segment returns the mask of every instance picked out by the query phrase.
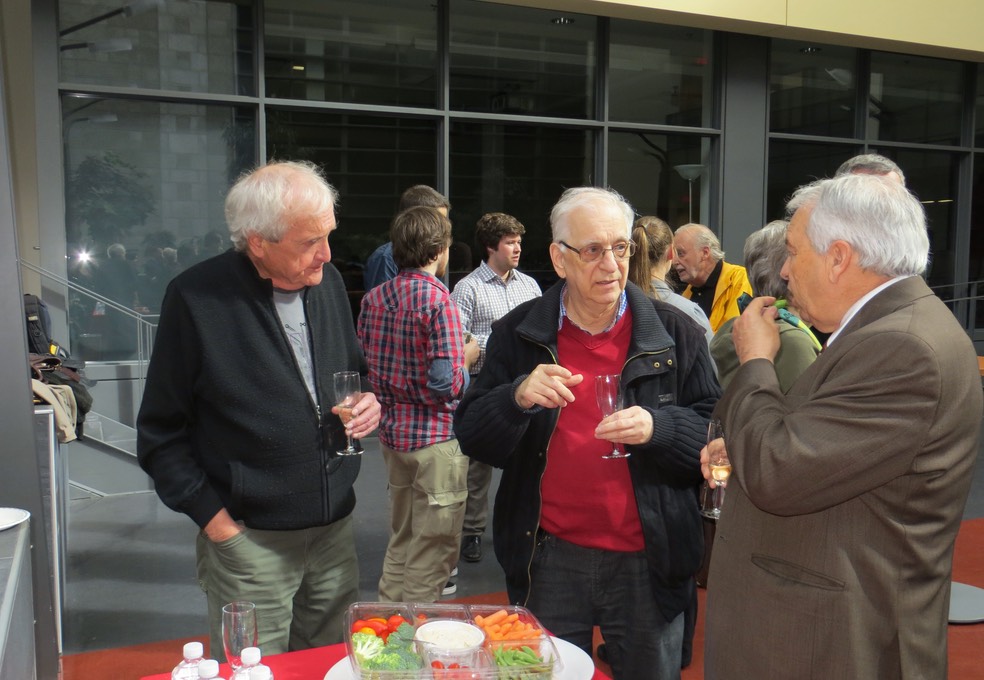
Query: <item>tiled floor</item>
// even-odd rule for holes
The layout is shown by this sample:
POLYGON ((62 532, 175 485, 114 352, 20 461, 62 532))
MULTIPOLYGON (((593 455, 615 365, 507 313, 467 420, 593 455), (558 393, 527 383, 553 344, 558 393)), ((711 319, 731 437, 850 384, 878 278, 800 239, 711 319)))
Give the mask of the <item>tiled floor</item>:
MULTIPOLYGON (((137 493, 94 498, 76 490, 70 505, 69 538, 63 644, 65 654, 204 634, 207 628, 204 597, 196 585, 194 547, 196 528, 188 518, 166 509, 153 493, 137 493)), ((367 441, 362 470, 357 483, 356 532, 361 571, 362 600, 375 600, 377 582, 387 539, 388 503, 385 487, 385 470, 376 439, 367 441)), ((477 564, 461 562, 457 597, 504 590, 502 574, 490 550, 490 530, 485 539, 487 549, 485 558, 477 564)), ((965 518, 984 517, 984 465, 978 464, 965 518)))
MULTIPOLYGON (((69 510, 69 538, 66 584, 66 601, 63 619, 63 649, 65 654, 199 635, 207 631, 205 598, 196 583, 194 542, 197 529, 190 519, 165 507, 153 492, 94 497, 74 488, 69 510)), ((386 492, 386 472, 376 438, 366 440, 362 469, 356 484, 357 504, 354 515, 361 574, 361 599, 376 601, 376 588, 388 537, 388 500, 386 492)), ((491 528, 484 539, 485 557, 478 563, 460 562, 457 597, 504 590, 503 575, 491 551, 491 528)))

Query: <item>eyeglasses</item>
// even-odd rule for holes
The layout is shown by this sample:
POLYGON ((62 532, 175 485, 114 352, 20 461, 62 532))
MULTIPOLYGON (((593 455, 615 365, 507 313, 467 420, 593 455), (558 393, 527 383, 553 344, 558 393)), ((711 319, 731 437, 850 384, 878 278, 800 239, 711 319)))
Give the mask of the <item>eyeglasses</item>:
POLYGON ((634 241, 624 241, 616 243, 609 248, 605 248, 598 244, 591 244, 579 249, 572 246, 563 241, 558 241, 559 244, 576 253, 582 262, 587 263, 595 262, 603 258, 606 252, 611 251, 616 260, 623 260, 629 257, 634 253, 635 245, 634 241))

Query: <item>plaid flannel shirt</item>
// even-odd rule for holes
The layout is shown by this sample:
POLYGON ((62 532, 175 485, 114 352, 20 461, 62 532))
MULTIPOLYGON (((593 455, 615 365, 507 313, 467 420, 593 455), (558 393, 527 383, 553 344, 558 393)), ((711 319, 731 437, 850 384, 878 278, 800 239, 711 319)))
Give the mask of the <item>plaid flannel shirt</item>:
POLYGON ((437 278, 420 270, 403 268, 397 276, 365 294, 358 325, 358 334, 369 368, 369 382, 382 407, 379 437, 384 445, 398 451, 412 451, 455 438, 452 427, 454 410, 467 385, 467 376, 464 370, 463 333, 457 309, 446 288, 437 278))

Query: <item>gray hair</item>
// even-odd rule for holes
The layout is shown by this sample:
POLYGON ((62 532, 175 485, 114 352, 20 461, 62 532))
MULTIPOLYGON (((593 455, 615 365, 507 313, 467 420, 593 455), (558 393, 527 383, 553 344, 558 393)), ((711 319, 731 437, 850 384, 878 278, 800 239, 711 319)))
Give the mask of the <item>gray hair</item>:
POLYGON ((817 253, 826 253, 834 241, 841 240, 847 242, 859 256, 860 268, 888 277, 920 275, 926 270, 929 254, 929 242, 925 215, 922 205, 904 186, 884 176, 865 174, 850 174, 830 179, 819 180, 797 189, 786 208, 791 212, 804 208, 812 210, 805 232, 817 253))
POLYGON ((570 239, 570 228, 567 218, 570 213, 576 209, 587 206, 593 206, 610 210, 620 215, 625 227, 624 236, 627 240, 631 239, 631 232, 634 219, 634 210, 625 198, 612 189, 595 187, 576 187, 565 190, 552 209, 550 219, 553 242, 565 241, 570 239))
POLYGON ((743 250, 745 267, 753 290, 756 296, 771 296, 777 298, 787 298, 788 283, 779 275, 787 256, 786 235, 788 224, 785 220, 777 220, 769 223, 762 228, 754 232, 746 239, 743 250))
POLYGON ((688 233, 692 235, 694 247, 698 249, 708 247, 712 259, 716 262, 724 260, 725 254, 718 238, 707 226, 695 223, 688 223, 683 225, 676 230, 675 235, 683 233, 688 233))
POLYGON ((305 161, 269 162, 240 177, 228 193, 225 204, 225 214, 232 242, 236 251, 245 251, 250 234, 255 234, 269 242, 279 242, 294 222, 301 218, 316 218, 333 214, 339 194, 325 179, 320 168, 313 163, 305 161))
POLYGON ((842 163, 835 173, 835 177, 851 174, 861 174, 888 175, 893 172, 898 175, 902 186, 906 185, 904 173, 895 162, 879 154, 870 153, 855 156, 842 163))

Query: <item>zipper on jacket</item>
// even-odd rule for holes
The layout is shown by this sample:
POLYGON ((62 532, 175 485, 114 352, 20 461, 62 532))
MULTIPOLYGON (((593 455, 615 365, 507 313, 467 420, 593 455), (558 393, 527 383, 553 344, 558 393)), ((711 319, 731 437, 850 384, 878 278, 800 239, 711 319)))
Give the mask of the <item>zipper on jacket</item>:
MULTIPOLYGON (((546 446, 543 451, 544 461, 543 470, 540 474, 537 487, 538 491, 537 497, 538 505, 536 526, 533 531, 532 542, 533 540, 533 546, 527 566, 527 587, 524 599, 520 606, 525 606, 528 602, 532 584, 532 563, 537 544, 536 541, 540 526, 540 522, 542 515, 542 479, 545 471, 547 454, 559 417, 559 411, 555 409, 556 415, 553 420, 546 446)), ((535 345, 539 346, 546 350, 555 365, 559 365, 559 361, 552 348, 529 338, 525 338, 530 342, 535 345)))

